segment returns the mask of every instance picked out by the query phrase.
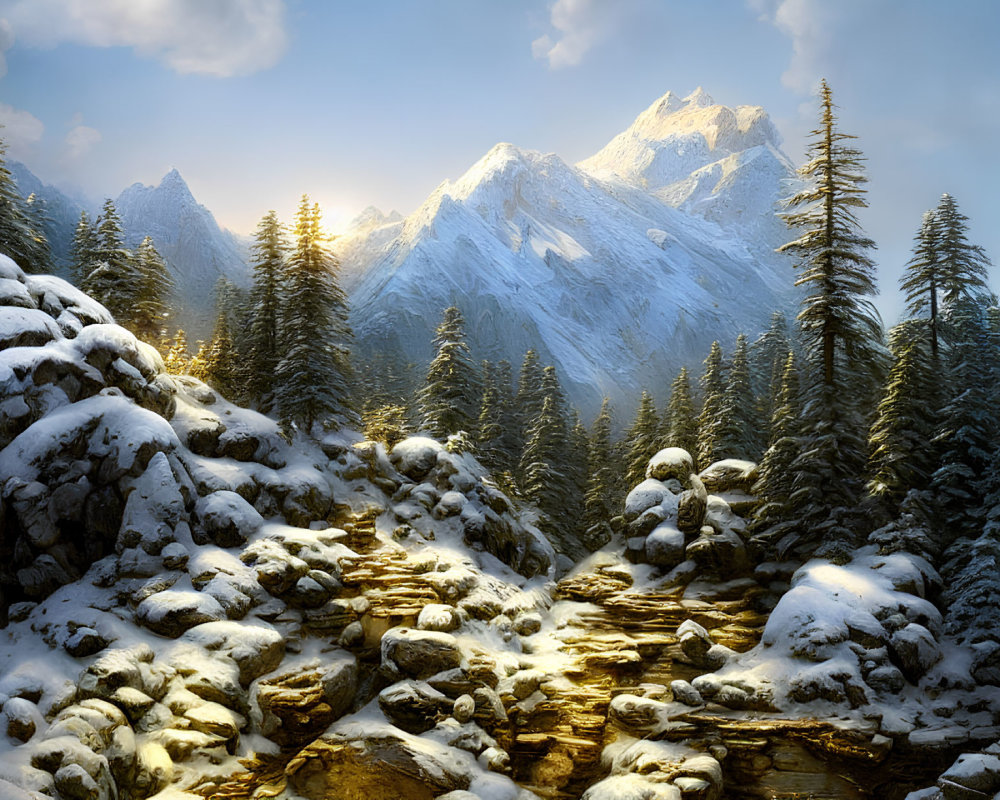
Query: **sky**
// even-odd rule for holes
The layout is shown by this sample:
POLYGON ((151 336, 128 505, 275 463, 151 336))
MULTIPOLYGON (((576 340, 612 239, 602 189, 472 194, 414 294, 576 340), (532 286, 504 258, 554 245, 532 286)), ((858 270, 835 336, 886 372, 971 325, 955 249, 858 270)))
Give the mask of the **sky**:
POLYGON ((948 191, 970 218, 970 236, 1000 266, 1000 47, 1000 2, 989 0, 376 0, 0 0, 0 120, 11 158, 23 161, 42 179, 99 201, 135 182, 155 184, 174 167, 224 227, 247 234, 270 208, 289 220, 302 192, 322 204, 331 227, 341 226, 368 205, 410 214, 442 180, 456 178, 499 141, 558 155, 572 163, 593 154, 668 89, 684 96, 700 85, 720 104, 764 106, 784 136, 784 150, 795 164, 803 161, 807 134, 817 119, 816 87, 826 77, 839 107, 841 131, 855 135, 868 160, 869 206, 860 219, 875 241, 883 293, 880 304, 890 323, 898 308, 896 283, 923 213, 948 191))

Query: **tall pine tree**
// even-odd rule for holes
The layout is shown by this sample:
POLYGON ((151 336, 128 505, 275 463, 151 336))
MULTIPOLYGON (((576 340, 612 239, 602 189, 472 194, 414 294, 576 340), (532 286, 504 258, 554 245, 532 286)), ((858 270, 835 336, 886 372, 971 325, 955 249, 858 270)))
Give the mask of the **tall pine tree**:
POLYGON ((665 446, 682 448, 691 454, 692 458, 697 458, 698 423, 687 367, 682 367, 672 385, 667 407, 663 420, 665 433, 661 443, 665 446))
POLYGON ((726 384, 721 347, 717 341, 713 341, 709 354, 704 362, 705 368, 701 381, 702 393, 702 407, 698 422, 698 443, 697 462, 703 469, 723 457, 716 446, 720 416, 726 384))
POLYGON ((635 421, 625 436, 626 456, 626 482, 630 489, 644 480, 649 460, 658 452, 660 443, 660 424, 652 394, 643 390, 635 421))
POLYGON ((122 223, 112 200, 106 199, 94 230, 92 259, 84 268, 84 273, 80 278, 80 288, 102 303, 118 321, 124 324, 129 324, 141 293, 142 279, 132 253, 125 247, 122 223))
POLYGON ((741 332, 737 339, 727 376, 726 386, 720 406, 716 427, 714 447, 716 452, 723 457, 757 461, 759 457, 757 433, 763 426, 756 419, 754 398, 751 390, 747 339, 741 332))
POLYGON ((583 526, 584 530, 583 540, 586 547, 594 551, 605 545, 612 536, 610 521, 615 514, 615 509, 620 499, 616 498, 615 490, 618 484, 620 473, 611 440, 612 422, 609 399, 604 397, 600 411, 592 426, 589 445, 589 477, 585 494, 583 526))
POLYGON ((156 249, 151 238, 146 236, 140 244, 135 254, 135 264, 140 280, 135 305, 130 315, 130 327, 139 338, 156 345, 163 339, 170 314, 170 296, 173 290, 173 280, 162 258, 156 249))
POLYGON ((803 555, 822 542, 824 554, 843 559, 861 532, 862 519, 857 512, 867 455, 868 416, 883 357, 880 320, 869 298, 876 292, 873 262, 867 254, 875 245, 861 230, 855 210, 866 207, 861 152, 848 144, 853 137, 838 131, 830 89, 824 80, 821 89, 821 122, 811 134, 808 162, 798 171, 806 186, 786 203, 792 210, 783 215, 789 226, 798 231, 798 238, 780 248, 796 256, 799 276, 795 284, 806 291, 798 317, 806 359, 803 448, 794 465, 796 490, 793 500, 796 514, 802 517, 809 541, 804 543, 803 555))
POLYGON ((288 247, 285 229, 272 209, 262 218, 255 232, 251 255, 254 277, 250 301, 250 321, 248 335, 249 392, 263 411, 269 410, 273 400, 275 370, 280 358, 280 337, 281 287, 288 247))
POLYGON ((317 422, 334 427, 358 422, 358 418, 351 399, 352 374, 350 352, 353 336, 348 319, 347 299, 338 282, 339 263, 325 246, 320 224, 321 214, 319 207, 303 195, 297 211, 294 232, 295 242, 284 270, 279 323, 283 356, 275 366, 275 401, 284 429, 289 432, 295 427, 309 434, 317 422))
POLYGON ((437 328, 433 342, 436 354, 428 369, 426 383, 419 396, 422 413, 421 427, 443 441, 450 435, 463 431, 470 435, 475 435, 482 392, 481 378, 471 357, 464 330, 464 318, 457 307, 449 307, 444 313, 442 321, 437 328))

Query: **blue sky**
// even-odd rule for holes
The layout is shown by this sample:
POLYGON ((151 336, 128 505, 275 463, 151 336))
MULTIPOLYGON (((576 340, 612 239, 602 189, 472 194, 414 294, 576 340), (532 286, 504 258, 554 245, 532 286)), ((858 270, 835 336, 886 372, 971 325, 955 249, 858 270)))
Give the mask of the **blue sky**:
POLYGON ((893 314, 895 281, 923 212, 947 190, 972 219, 972 237, 1000 262, 1000 204, 996 189, 1000 135, 1000 4, 990 0, 560 0, 355 0, 0 0, 0 113, 12 157, 23 160, 45 180, 78 189, 95 198, 114 195, 131 182, 155 183, 174 166, 223 225, 245 234, 270 207, 289 217, 302 191, 320 201, 334 225, 371 204, 408 213, 443 179, 457 177, 499 140, 560 155, 570 163, 594 153, 667 89, 686 94, 701 84, 719 103, 764 105, 785 137, 784 150, 797 163, 816 113, 813 91, 820 77, 828 78, 841 112, 842 130, 857 135, 868 160, 871 208, 862 219, 878 243, 887 315, 893 314))

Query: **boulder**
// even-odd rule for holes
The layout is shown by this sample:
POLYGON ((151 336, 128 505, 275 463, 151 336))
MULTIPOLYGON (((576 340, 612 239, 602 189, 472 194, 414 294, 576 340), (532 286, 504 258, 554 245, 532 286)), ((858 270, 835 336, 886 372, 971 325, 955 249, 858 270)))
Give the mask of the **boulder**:
POLYGON ((172 638, 176 638, 195 626, 205 623, 218 621, 226 619, 225 612, 219 602, 209 595, 200 592, 168 590, 154 594, 142 601, 136 611, 137 621, 156 633, 172 638))
POLYGON ((241 546, 263 526, 263 518, 255 508, 237 493, 226 490, 214 492, 197 500, 195 514, 200 525, 196 525, 194 529, 196 542, 200 544, 212 542, 224 548, 241 546))
POLYGON ((429 730, 435 726, 439 714, 448 714, 453 708, 453 702, 449 698, 426 683, 421 681, 405 680, 392 685, 383 690, 378 697, 378 704, 383 713, 398 727, 410 733, 419 734, 429 730))
POLYGON ((892 634, 889 644, 889 652, 895 663, 910 682, 917 683, 943 656, 940 646, 928 629, 915 623, 911 623, 892 634))
POLYGON ((396 628, 388 631, 381 639, 381 654, 383 667, 391 673, 420 679, 424 679, 436 673, 461 666, 462 654, 455 636, 441 632, 416 630, 405 628, 396 628))
POLYGON ((694 461, 691 455, 684 448, 670 447, 659 451, 649 460, 644 477, 664 482, 672 478, 678 480, 682 485, 687 484, 691 475, 694 471, 694 461))
POLYGON ((662 524, 654 529, 645 539, 644 549, 646 562, 662 569, 671 569, 685 559, 685 534, 671 524, 662 524))

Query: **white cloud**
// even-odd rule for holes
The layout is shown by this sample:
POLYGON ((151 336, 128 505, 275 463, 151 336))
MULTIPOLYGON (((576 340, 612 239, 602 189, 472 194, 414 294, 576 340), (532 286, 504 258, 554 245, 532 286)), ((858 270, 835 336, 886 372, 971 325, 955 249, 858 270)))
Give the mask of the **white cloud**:
POLYGON ((838 28, 837 21, 837 11, 844 8, 838 4, 825 3, 820 0, 749 0, 749 5, 791 39, 793 52, 788 67, 782 76, 782 83, 794 91, 804 94, 814 94, 820 79, 826 73, 833 40, 838 28))
POLYGON ((72 128, 65 138, 66 154, 69 159, 74 160, 84 155, 102 139, 102 134, 97 129, 80 124, 72 128))
POLYGON ((280 60, 287 46, 284 0, 0 0, 0 12, 23 43, 38 46, 54 46, 65 41, 97 47, 129 46, 142 56, 156 58, 180 73, 196 73, 222 77, 250 74, 272 66, 280 60))
POLYGON ((14 36, 13 31, 9 23, 6 19, 0 18, 0 78, 6 75, 8 70, 5 54, 5 51, 11 48, 14 42, 14 36))
POLYGON ((44 132, 44 124, 31 113, 0 102, 0 123, 3 127, 0 131, 0 137, 7 146, 10 156, 17 160, 23 160, 30 151, 32 145, 41 139, 44 132))
POLYGON ((589 50, 614 32, 619 26, 623 10, 627 12, 635 3, 608 2, 604 0, 556 0, 551 9, 550 23, 557 33, 556 38, 546 34, 532 41, 532 54, 537 59, 548 60, 550 68, 557 69, 579 65, 589 50))

